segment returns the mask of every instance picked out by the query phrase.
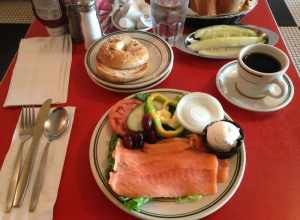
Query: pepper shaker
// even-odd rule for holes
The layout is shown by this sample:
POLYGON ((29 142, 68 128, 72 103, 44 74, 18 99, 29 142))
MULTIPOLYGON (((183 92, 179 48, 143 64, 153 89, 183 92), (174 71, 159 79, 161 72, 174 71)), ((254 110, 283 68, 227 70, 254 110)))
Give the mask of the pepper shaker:
POLYGON ((95 0, 79 0, 78 3, 80 13, 81 21, 81 28, 84 40, 85 48, 88 49, 91 44, 102 37, 102 32, 98 19, 96 11, 96 7, 95 0))
POLYGON ((83 41, 82 30, 81 32, 80 21, 80 15, 78 7, 78 5, 72 2, 67 2, 69 3, 65 3, 67 17, 68 19, 68 26, 69 32, 74 43, 79 43, 83 41))

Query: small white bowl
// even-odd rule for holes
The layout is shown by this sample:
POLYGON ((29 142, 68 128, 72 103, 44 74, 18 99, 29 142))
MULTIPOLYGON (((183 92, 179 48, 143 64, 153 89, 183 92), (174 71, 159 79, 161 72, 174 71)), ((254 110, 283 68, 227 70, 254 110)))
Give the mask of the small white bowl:
POLYGON ((152 29, 152 25, 151 27, 137 28, 130 29, 124 28, 123 28, 119 25, 119 21, 121 18, 121 14, 119 9, 117 10, 112 14, 111 19, 112 25, 117 29, 121 31, 132 31, 136 30, 141 31, 147 31, 151 29, 152 29))
POLYGON ((199 92, 197 92, 188 94, 181 98, 181 99, 177 105, 175 115, 177 119, 182 125, 185 128, 193 132, 198 133, 202 133, 203 129, 209 124, 214 121, 222 120, 224 117, 224 111, 220 103, 217 99, 212 96, 208 94, 199 92))

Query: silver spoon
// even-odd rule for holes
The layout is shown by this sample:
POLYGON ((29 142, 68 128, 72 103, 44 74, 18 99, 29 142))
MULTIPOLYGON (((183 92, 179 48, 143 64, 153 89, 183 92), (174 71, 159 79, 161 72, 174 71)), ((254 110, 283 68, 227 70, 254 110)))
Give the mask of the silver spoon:
POLYGON ((34 211, 37 205, 42 187, 43 185, 45 174, 45 170, 47 163, 47 159, 49 148, 51 141, 52 141, 60 137, 66 130, 69 124, 68 112, 63 108, 55 108, 50 114, 48 120, 45 122, 44 127, 44 134, 48 140, 47 144, 46 145, 42 154, 41 161, 33 187, 33 191, 31 195, 31 199, 29 209, 30 212, 34 211))

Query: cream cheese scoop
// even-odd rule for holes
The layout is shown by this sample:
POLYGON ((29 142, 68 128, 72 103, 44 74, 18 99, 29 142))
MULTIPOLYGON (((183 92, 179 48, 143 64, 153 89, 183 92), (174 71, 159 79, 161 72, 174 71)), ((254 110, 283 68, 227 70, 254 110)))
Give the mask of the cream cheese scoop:
POLYGON ((237 140, 239 139, 240 135, 240 129, 233 124, 229 122, 225 121, 220 121, 213 123, 207 130, 207 140, 208 144, 220 150, 226 150, 231 147, 233 147, 237 145, 237 140))

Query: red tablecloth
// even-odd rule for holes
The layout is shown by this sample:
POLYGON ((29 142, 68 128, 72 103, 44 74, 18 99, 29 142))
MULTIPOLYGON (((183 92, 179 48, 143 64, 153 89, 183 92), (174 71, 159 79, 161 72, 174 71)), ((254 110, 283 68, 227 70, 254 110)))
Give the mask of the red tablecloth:
MULTIPOLYGON (((227 102, 219 93, 215 85, 215 78, 217 71, 226 61, 202 59, 198 57, 191 56, 174 49, 175 60, 172 72, 168 79, 157 87, 173 88, 194 91, 200 91, 208 93, 218 98, 226 111, 231 116, 244 127, 246 138, 247 162, 245 175, 241 184, 235 195, 222 209, 211 215, 206 219, 236 219, 251 220, 256 219, 289 220, 300 219, 300 177, 299 173, 300 167, 300 139, 299 135, 300 123, 299 109, 300 105, 299 79, 292 65, 289 69, 288 74, 293 81, 295 88, 295 97, 289 106, 275 113, 257 113, 243 110, 227 102)), ((84 66, 84 50, 82 45, 74 47, 68 98, 66 105, 72 105, 77 107, 73 128, 70 140, 57 200, 54 211, 54 220, 77 219, 87 219, 124 220, 133 218, 114 206, 99 189, 90 171, 88 151, 90 139, 94 128, 103 113, 114 103, 124 97, 123 95, 107 91, 96 86, 87 76, 84 66)), ((0 164, 2 164, 10 143, 20 110, 19 108, 1 108, 0 107, 0 164)), ((255 10, 243 19, 242 23, 258 25, 279 32, 266 2, 261 0, 255 10)), ((14 60, 9 68, 6 78, 0 88, 0 105, 2 106, 7 93, 9 83, 14 64, 14 60)), ((34 22, 28 32, 27 37, 46 35, 45 30, 38 22, 34 22)), ((276 45, 286 51, 282 40, 276 45)))

